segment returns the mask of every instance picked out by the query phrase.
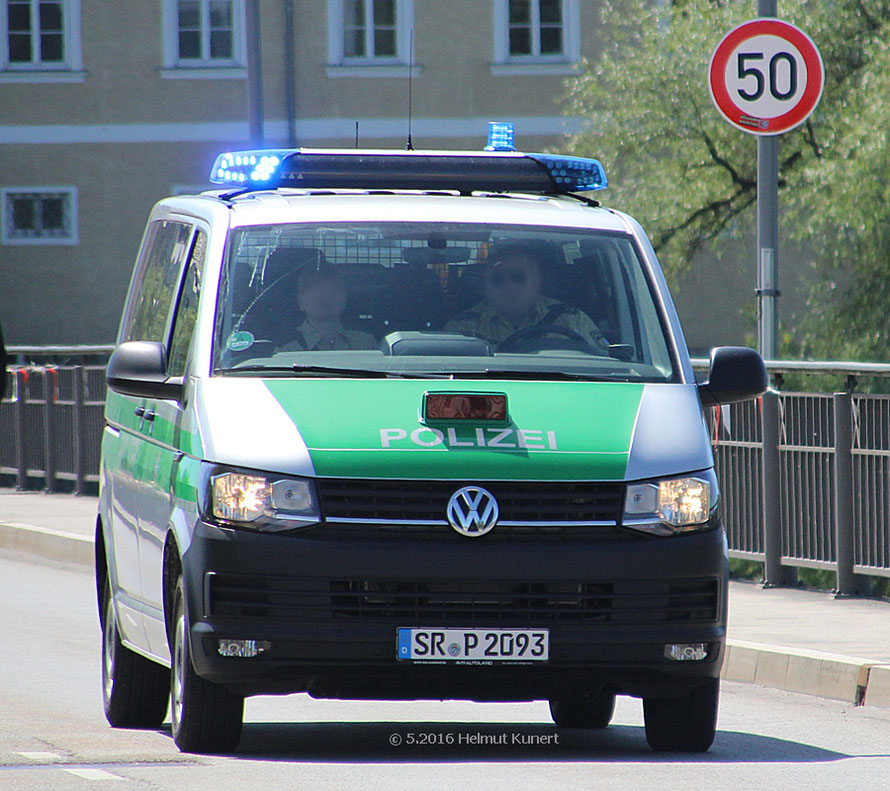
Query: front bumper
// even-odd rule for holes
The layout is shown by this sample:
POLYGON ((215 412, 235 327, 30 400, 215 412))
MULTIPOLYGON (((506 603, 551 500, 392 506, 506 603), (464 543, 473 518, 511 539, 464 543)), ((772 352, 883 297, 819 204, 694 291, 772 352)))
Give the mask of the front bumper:
POLYGON ((191 626, 192 656, 198 675, 244 694, 307 692, 317 697, 416 699, 530 700, 610 690, 638 696, 666 695, 718 676, 722 664, 726 617, 726 545, 722 529, 664 539, 614 532, 605 540, 575 537, 564 541, 487 541, 483 538, 412 539, 409 529, 379 541, 358 530, 354 538, 321 526, 285 536, 217 528, 200 522, 182 562, 191 626), (400 627, 549 628, 551 659, 547 663, 472 665, 406 663, 396 660, 396 629, 400 627), (216 649, 219 638, 266 641, 270 648, 254 658, 222 657, 216 649), (679 662, 664 658, 664 646, 670 643, 706 643, 709 648, 706 660, 679 662))

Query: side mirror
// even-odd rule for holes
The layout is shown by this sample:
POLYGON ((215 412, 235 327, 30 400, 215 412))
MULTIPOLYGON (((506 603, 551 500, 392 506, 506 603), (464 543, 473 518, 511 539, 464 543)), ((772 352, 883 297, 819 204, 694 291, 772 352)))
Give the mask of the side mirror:
POLYGON ((766 391, 769 385, 768 375, 761 355, 755 350, 745 347, 727 347, 712 348, 710 360, 710 367, 708 380, 697 385, 703 406, 714 406, 739 402, 758 397, 766 391))
POLYGON ((130 341, 122 344, 115 349, 109 361, 106 372, 106 377, 109 388, 120 394, 138 397, 180 400, 183 392, 183 377, 168 377, 166 371, 167 364, 165 347, 161 343, 145 341, 130 341))

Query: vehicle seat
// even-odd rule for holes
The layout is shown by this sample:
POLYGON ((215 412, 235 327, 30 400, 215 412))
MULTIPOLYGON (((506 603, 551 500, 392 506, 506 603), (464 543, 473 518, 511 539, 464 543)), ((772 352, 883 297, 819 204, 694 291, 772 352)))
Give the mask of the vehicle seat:
POLYGON ((445 311, 445 303, 440 278, 434 270, 415 265, 405 264, 394 267, 390 272, 390 286, 381 305, 381 312, 386 322, 387 331, 402 330, 424 331, 439 329, 444 321, 445 311))
POLYGON ((616 251, 608 247, 596 249, 587 249, 581 257, 577 258, 573 267, 576 274, 575 293, 576 304, 587 313, 611 343, 620 343, 621 329, 617 312, 619 308, 614 289, 615 278, 619 276, 619 263, 616 251))
POLYGON ((306 247, 286 247, 277 249, 268 256, 262 270, 260 291, 244 312, 239 323, 239 329, 250 331, 258 340, 271 340, 276 347, 290 340, 294 330, 303 320, 303 315, 298 306, 297 297, 297 285, 300 272, 309 267, 325 264, 325 257, 321 249, 306 247))
POLYGON ((471 264, 452 269, 449 274, 448 295, 448 311, 451 316, 455 315, 471 308, 485 298, 485 264, 471 264))

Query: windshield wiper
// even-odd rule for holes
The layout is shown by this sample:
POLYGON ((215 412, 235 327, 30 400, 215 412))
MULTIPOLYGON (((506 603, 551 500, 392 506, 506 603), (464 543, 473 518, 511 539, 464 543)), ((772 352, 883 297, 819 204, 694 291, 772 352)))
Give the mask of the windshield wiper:
POLYGON ((605 381, 615 379, 611 376, 602 376, 586 374, 578 374, 560 371, 547 370, 543 371, 533 370, 509 370, 488 368, 478 372, 469 372, 455 373, 454 377, 468 378, 512 379, 531 380, 580 381, 605 381))
POLYGON ((361 378, 388 378, 391 374, 385 371, 368 369, 346 368, 315 365, 293 364, 292 369, 295 373, 318 374, 323 375, 327 374, 338 376, 361 378))
POLYGON ((250 365, 228 368, 218 368, 214 370, 214 374, 227 375, 236 375, 244 373, 261 373, 273 375, 292 375, 294 371, 292 366, 269 366, 252 364, 254 365, 250 365))
POLYGON ((532 370, 485 369, 478 371, 461 371, 450 373, 414 372, 397 372, 371 369, 349 368, 315 365, 295 364, 291 366, 273 366, 251 365, 218 370, 217 373, 232 375, 244 373, 254 373, 278 376, 301 374, 355 378, 381 379, 392 378, 419 379, 503 379, 569 381, 606 381, 615 380, 613 376, 581 374, 549 370, 542 371, 532 370))
POLYGON ((340 377, 379 379, 393 378, 428 379, 451 379, 453 374, 447 373, 420 372, 416 373, 354 368, 348 368, 314 365, 295 364, 290 366, 275 366, 251 365, 225 369, 217 369, 214 373, 226 375, 237 375, 243 373, 255 373, 280 376, 298 374, 307 374, 328 375, 340 377))
POLYGON ((453 375, 449 373, 417 372, 392 371, 330 367, 326 366, 294 364, 293 371, 300 373, 308 373, 329 374, 339 376, 353 376, 359 378, 395 378, 418 379, 450 379, 453 375))
POLYGON ((219 370, 218 373, 236 375, 244 373, 255 373, 280 376, 305 373, 310 374, 328 374, 338 376, 362 378, 386 378, 389 374, 383 371, 359 369, 330 367, 311 365, 297 365, 287 366, 275 366, 251 365, 219 370))

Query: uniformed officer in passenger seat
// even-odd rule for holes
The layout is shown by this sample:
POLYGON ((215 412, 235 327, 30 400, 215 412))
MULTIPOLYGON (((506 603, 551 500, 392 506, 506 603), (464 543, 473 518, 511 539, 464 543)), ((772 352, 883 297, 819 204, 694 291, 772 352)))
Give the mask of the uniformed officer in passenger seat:
POLYGON ((376 342, 373 336, 365 332, 345 329, 341 324, 341 316, 346 306, 347 294, 345 282, 336 267, 326 262, 322 262, 305 270, 299 275, 297 287, 297 298, 300 310, 304 313, 305 319, 296 329, 290 342, 278 347, 276 351, 368 350, 376 348, 376 342))
POLYGON ((542 282, 541 270, 536 256, 532 251, 518 243, 493 249, 488 261, 485 274, 485 299, 468 310, 454 316, 444 328, 448 331, 481 337, 497 345, 520 330, 537 325, 552 325, 574 331, 596 348, 607 351, 609 347, 608 341, 587 314, 574 305, 544 296, 541 292, 542 282))

